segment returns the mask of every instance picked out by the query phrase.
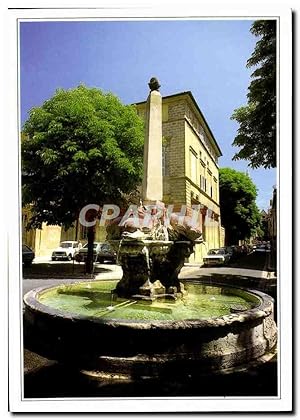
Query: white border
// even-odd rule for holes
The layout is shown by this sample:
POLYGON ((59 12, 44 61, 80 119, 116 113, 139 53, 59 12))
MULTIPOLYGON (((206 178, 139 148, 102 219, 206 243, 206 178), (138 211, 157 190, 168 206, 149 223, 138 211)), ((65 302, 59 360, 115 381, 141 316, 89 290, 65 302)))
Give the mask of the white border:
MULTIPOLYGON (((292 296, 291 225, 291 205, 292 201, 291 180, 292 173, 291 156, 292 147, 291 116, 291 10, 274 7, 249 7, 230 10, 224 7, 212 7, 202 6, 196 9, 186 4, 184 8, 173 5, 171 9, 163 6, 157 7, 151 4, 143 8, 135 4, 131 7, 113 9, 54 9, 32 10, 5 10, 5 32, 8 42, 5 46, 6 72, 5 96, 7 103, 5 138, 9 139, 5 145, 5 177, 8 181, 5 190, 5 202, 10 204, 6 209, 6 219, 15 221, 6 225, 9 238, 8 250, 10 261, 15 261, 9 265, 9 350, 10 410, 14 412, 87 412, 162 412, 219 411, 223 412, 242 411, 287 411, 291 409, 291 374, 292 370, 291 359, 291 336, 292 332, 291 303, 292 296), (17 71, 16 49, 17 45, 16 26, 16 19, 55 18, 77 18, 134 17, 138 18, 145 17, 153 18, 170 16, 170 9, 174 18, 184 16, 222 19, 226 16, 231 19, 246 16, 250 19, 262 16, 266 18, 280 15, 280 132, 283 140, 279 146, 280 162, 279 208, 281 233, 280 252, 280 305, 281 309, 280 334, 281 347, 280 358, 285 362, 281 374, 281 398, 186 398, 148 398, 108 399, 100 398, 88 400, 84 399, 84 404, 78 399, 44 401, 34 400, 21 400, 22 391, 20 382, 22 358, 20 353, 21 341, 20 320, 22 315, 21 308, 17 303, 21 301, 20 278, 21 269, 15 257, 19 252, 20 217, 19 212, 19 186, 20 176, 18 159, 19 153, 17 117, 17 101, 18 95, 16 79, 17 71)), ((56 4, 52 3, 51 7, 63 7, 62 3, 56 4)))

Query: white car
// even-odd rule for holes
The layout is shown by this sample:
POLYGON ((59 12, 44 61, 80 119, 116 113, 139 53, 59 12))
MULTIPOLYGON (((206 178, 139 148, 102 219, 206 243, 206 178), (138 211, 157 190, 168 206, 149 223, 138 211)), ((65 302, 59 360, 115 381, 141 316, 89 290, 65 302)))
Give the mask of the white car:
POLYGON ((213 249, 209 250, 207 256, 203 257, 203 261, 205 266, 219 265, 223 265, 229 262, 233 252, 229 252, 229 250, 225 248, 220 248, 218 249, 213 249))
POLYGON ((51 257, 52 261, 63 260, 67 260, 71 261, 74 257, 75 252, 78 251, 79 247, 79 242, 77 241, 64 241, 62 242, 61 242, 59 247, 54 250, 51 257))
POLYGON ((259 244, 259 246, 258 244, 254 250, 254 252, 259 252, 270 253, 271 251, 271 246, 268 244, 259 244))

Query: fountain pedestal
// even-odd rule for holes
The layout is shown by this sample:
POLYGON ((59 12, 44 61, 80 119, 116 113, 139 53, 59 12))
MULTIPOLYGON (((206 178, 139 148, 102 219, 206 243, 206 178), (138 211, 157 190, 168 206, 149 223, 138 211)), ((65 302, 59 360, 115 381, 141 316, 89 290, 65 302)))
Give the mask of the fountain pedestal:
POLYGON ((178 278, 179 273, 185 261, 193 251, 193 243, 190 241, 182 241, 146 240, 127 241, 123 240, 117 241, 115 240, 110 242, 114 249, 118 251, 118 260, 122 267, 123 271, 123 276, 117 285, 115 292, 119 297, 131 297, 141 299, 149 299, 154 300, 160 297, 165 297, 176 298, 184 293, 184 288, 178 278))

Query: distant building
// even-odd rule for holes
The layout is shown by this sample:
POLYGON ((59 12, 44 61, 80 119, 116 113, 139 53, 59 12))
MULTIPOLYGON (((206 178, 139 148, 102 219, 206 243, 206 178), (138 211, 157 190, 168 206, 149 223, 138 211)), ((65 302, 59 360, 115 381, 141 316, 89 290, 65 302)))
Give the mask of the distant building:
POLYGON ((269 213, 264 210, 263 209, 260 213, 261 221, 261 231, 260 235, 255 239, 267 241, 270 239, 269 236, 269 220, 270 216, 269 213))
POLYGON ((262 221, 267 221, 268 219, 268 213, 264 210, 263 210, 260 212, 261 218, 262 221))
POLYGON ((77 223, 76 223, 74 227, 67 230, 60 226, 56 225, 48 225, 44 222, 41 229, 28 229, 28 224, 30 217, 30 206, 22 209, 22 242, 34 250, 36 257, 41 257, 50 256, 53 250, 58 247, 60 242, 66 240, 81 240, 85 241, 86 237, 86 229, 77 223))

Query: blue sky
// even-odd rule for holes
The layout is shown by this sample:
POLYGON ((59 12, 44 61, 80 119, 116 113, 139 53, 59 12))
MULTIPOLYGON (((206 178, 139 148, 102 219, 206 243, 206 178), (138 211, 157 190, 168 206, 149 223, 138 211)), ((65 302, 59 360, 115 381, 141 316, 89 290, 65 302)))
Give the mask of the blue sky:
MULTIPOLYGON (((223 153, 219 163, 221 167, 228 166, 241 171, 247 171, 247 161, 232 161, 235 150, 231 145, 239 125, 230 119, 234 109, 246 103, 246 97, 251 71, 245 65, 253 50, 257 40, 249 31, 252 20, 195 20, 153 21, 83 22, 24 22, 20 23, 21 117, 22 125, 28 117, 28 111, 33 107, 42 105, 44 101, 52 96, 57 88, 74 88, 80 83, 114 93, 126 104, 145 100, 148 94, 148 82, 151 76, 157 76, 161 84, 160 93, 164 96, 186 91, 191 91, 203 113, 223 153)), ((258 189, 257 205, 261 208, 267 209, 272 195, 272 187, 276 182, 276 170, 252 170, 248 168, 248 172, 258 189)))

